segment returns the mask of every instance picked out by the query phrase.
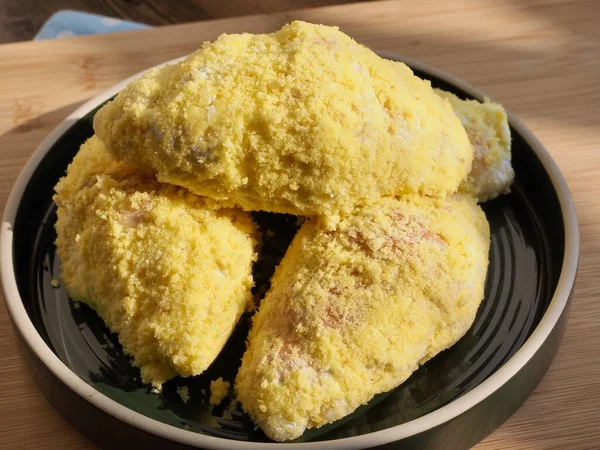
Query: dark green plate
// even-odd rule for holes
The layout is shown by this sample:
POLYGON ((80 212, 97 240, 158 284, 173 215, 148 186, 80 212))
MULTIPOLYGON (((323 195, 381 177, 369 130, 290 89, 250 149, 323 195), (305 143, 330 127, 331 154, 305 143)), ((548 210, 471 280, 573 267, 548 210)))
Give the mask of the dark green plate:
MULTIPOLYGON (((562 337, 569 295, 572 289, 577 259, 577 228, 571 200, 560 174, 543 148, 523 126, 511 118, 516 179, 512 193, 483 205, 492 230, 491 260, 485 288, 485 298, 472 328, 459 342, 424 365, 396 390, 380 395, 348 417, 318 430, 311 430, 295 442, 314 443, 313 448, 355 448, 403 442, 407 448, 467 448, 489 434, 522 404, 546 371, 562 337)), ((208 401, 210 381, 220 376, 233 382, 245 347, 248 319, 244 318, 213 365, 202 376, 168 381, 160 395, 152 394, 123 353, 117 339, 89 306, 71 301, 63 287, 52 287, 52 279, 60 279, 60 262, 55 254, 53 188, 83 141, 92 135, 92 120, 97 107, 117 91, 119 86, 80 109, 76 119, 63 124, 37 151, 14 188, 5 216, 2 233, 2 274, 5 297, 34 375, 46 395, 68 419, 95 441, 107 447, 134 439, 148 447, 178 442, 206 448, 245 448, 241 441, 259 442, 262 449, 269 440, 243 413, 235 399, 230 397, 213 409, 208 401), (191 399, 185 404, 176 392, 179 386, 188 386, 191 399)), ((262 263, 254 268, 258 291, 265 285, 296 230, 296 217, 264 213, 254 214, 260 226, 278 230, 275 238, 267 241, 262 263)), ((419 76, 430 79, 434 85, 464 96, 479 96, 474 90, 444 74, 410 63, 419 76)))

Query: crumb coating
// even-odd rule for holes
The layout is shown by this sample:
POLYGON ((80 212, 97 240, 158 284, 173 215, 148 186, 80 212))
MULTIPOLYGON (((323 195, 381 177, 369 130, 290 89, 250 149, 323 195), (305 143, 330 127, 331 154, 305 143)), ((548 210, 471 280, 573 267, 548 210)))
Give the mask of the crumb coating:
POLYGON ((474 148, 474 158, 471 171, 468 176, 460 185, 459 192, 476 196, 481 203, 490 200, 509 192, 515 175, 511 162, 511 135, 507 115, 502 105, 492 102, 486 98, 483 103, 476 100, 463 100, 451 93, 442 90, 436 89, 437 94, 449 101, 461 121, 474 148))
POLYGON ((103 319, 112 332, 118 333, 124 351, 132 356, 134 365, 140 368, 143 380, 159 390, 162 383, 177 374, 187 376, 200 374, 210 365, 225 343, 242 313, 252 301, 251 290, 253 283, 251 268, 257 257, 255 249, 257 243, 256 228, 248 214, 238 210, 208 208, 203 199, 179 187, 167 186, 121 162, 114 161, 96 138, 92 137, 82 147, 55 188, 54 199, 57 205, 57 250, 62 262, 62 278, 72 298, 89 304, 103 319))
POLYGON ((161 181, 186 187, 194 192, 238 205, 247 210, 260 210, 301 215, 314 215, 349 209, 352 205, 372 202, 383 196, 416 193, 441 197, 454 192, 471 168, 473 149, 464 130, 449 104, 434 93, 429 82, 417 78, 406 65, 381 58, 334 27, 292 21, 276 33, 259 35, 245 34, 223 35, 212 43, 206 43, 182 62, 152 71, 130 84, 112 101, 99 110, 95 117, 94 128, 101 141, 120 159, 155 171, 161 181))
POLYGON ((443 199, 408 196, 401 200, 385 199, 377 204, 362 207, 350 215, 342 216, 336 227, 321 219, 310 219, 301 228, 276 271, 271 286, 255 317, 236 382, 236 393, 245 410, 270 438, 281 441, 297 438, 308 428, 318 427, 344 417, 379 393, 391 390, 407 379, 418 366, 455 343, 470 328, 483 297, 490 241, 489 226, 483 212, 472 196, 453 196, 443 199))

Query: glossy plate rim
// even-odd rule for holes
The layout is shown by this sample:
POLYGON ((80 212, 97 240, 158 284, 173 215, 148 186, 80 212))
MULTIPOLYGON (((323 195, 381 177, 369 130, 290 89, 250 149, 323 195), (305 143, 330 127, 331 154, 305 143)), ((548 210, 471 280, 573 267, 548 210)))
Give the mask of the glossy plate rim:
MULTIPOLYGON (((574 203, 565 180, 556 164, 539 140, 513 115, 507 110, 510 124, 518 131, 540 160, 555 189, 560 205, 565 233, 565 247, 560 276, 554 293, 546 311, 534 331, 517 352, 497 371, 472 390, 443 407, 411 421, 382 430, 358 436, 334 440, 302 443, 280 443, 244 442, 204 435, 166 424, 131 410, 97 391, 76 375, 56 356, 39 335, 28 315, 18 291, 13 264, 13 227, 20 202, 26 187, 37 166, 53 145, 71 126, 92 110, 119 92, 130 82, 152 69, 181 61, 180 57, 150 68, 124 80, 86 102, 59 124, 38 146, 21 171, 10 193, 3 216, 0 231, 0 278, 7 308, 16 329, 30 349, 49 370, 65 385, 81 398, 110 415, 134 427, 154 435, 182 444, 200 448, 219 449, 296 449, 349 450, 383 445, 413 436, 448 422, 480 403, 499 389, 521 370, 542 346, 558 322, 566 307, 575 281, 579 255, 579 233, 574 203)), ((480 100, 484 99, 484 94, 467 83, 453 76, 420 62, 386 53, 380 53, 383 57, 404 62, 415 69, 434 76, 461 89, 480 100)))

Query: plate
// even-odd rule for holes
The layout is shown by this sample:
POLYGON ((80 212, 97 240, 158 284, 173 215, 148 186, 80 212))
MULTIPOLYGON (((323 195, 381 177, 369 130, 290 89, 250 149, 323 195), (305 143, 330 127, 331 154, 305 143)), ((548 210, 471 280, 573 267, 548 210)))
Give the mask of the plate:
MULTIPOLYGON (((511 193, 483 205, 492 233, 490 261, 485 288, 485 297, 472 328, 458 343, 426 363, 396 390, 380 395, 341 421, 307 432, 295 442, 279 444, 270 441, 241 410, 240 404, 230 397, 213 409, 208 402, 210 381, 220 376, 233 382, 245 346, 244 342, 248 329, 248 317, 243 318, 218 358, 203 375, 187 379, 177 378, 166 383, 162 394, 153 394, 140 380, 139 371, 130 365, 116 338, 90 307, 70 300, 63 286, 53 286, 60 277, 60 262, 55 253, 55 206, 52 200, 53 188, 82 143, 93 134, 92 122, 95 111, 128 83, 128 79, 85 104, 60 124, 32 155, 13 188, 3 218, 1 236, 1 276, 5 300, 28 366, 45 396, 74 425, 101 446, 114 447, 134 440, 142 447, 262 449, 266 448, 345 449, 405 446, 412 449, 469 448, 497 428, 525 401, 547 371, 563 335, 578 261, 578 228, 572 200, 562 175, 542 145, 516 118, 509 114, 513 143, 513 163, 517 177, 511 193), (190 400, 185 404, 176 392, 180 386, 188 386, 190 400)), ((254 216, 260 226, 278 230, 277 238, 266 243, 263 263, 254 270, 258 288, 267 281, 296 231, 296 217, 258 212, 254 216)), ((432 84, 464 97, 483 98, 482 94, 462 81, 419 63, 402 59, 421 77, 431 80, 432 84)))

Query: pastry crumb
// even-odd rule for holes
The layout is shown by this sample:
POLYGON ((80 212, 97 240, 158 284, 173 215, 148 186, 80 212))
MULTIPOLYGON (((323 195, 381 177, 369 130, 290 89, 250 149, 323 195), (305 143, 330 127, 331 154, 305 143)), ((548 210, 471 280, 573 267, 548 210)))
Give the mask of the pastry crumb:
POLYGON ((190 389, 186 386, 179 386, 176 390, 177 393, 181 399, 184 403, 187 403, 190 397, 189 390, 190 389))
POLYGON ((227 395, 230 387, 230 383, 226 381, 225 382, 221 376, 216 380, 212 380, 210 384, 210 390, 211 394, 210 399, 210 405, 216 406, 220 404, 227 395))
POLYGON ((58 280, 54 278, 50 281, 51 286, 54 288, 58 288, 60 285, 58 280))

